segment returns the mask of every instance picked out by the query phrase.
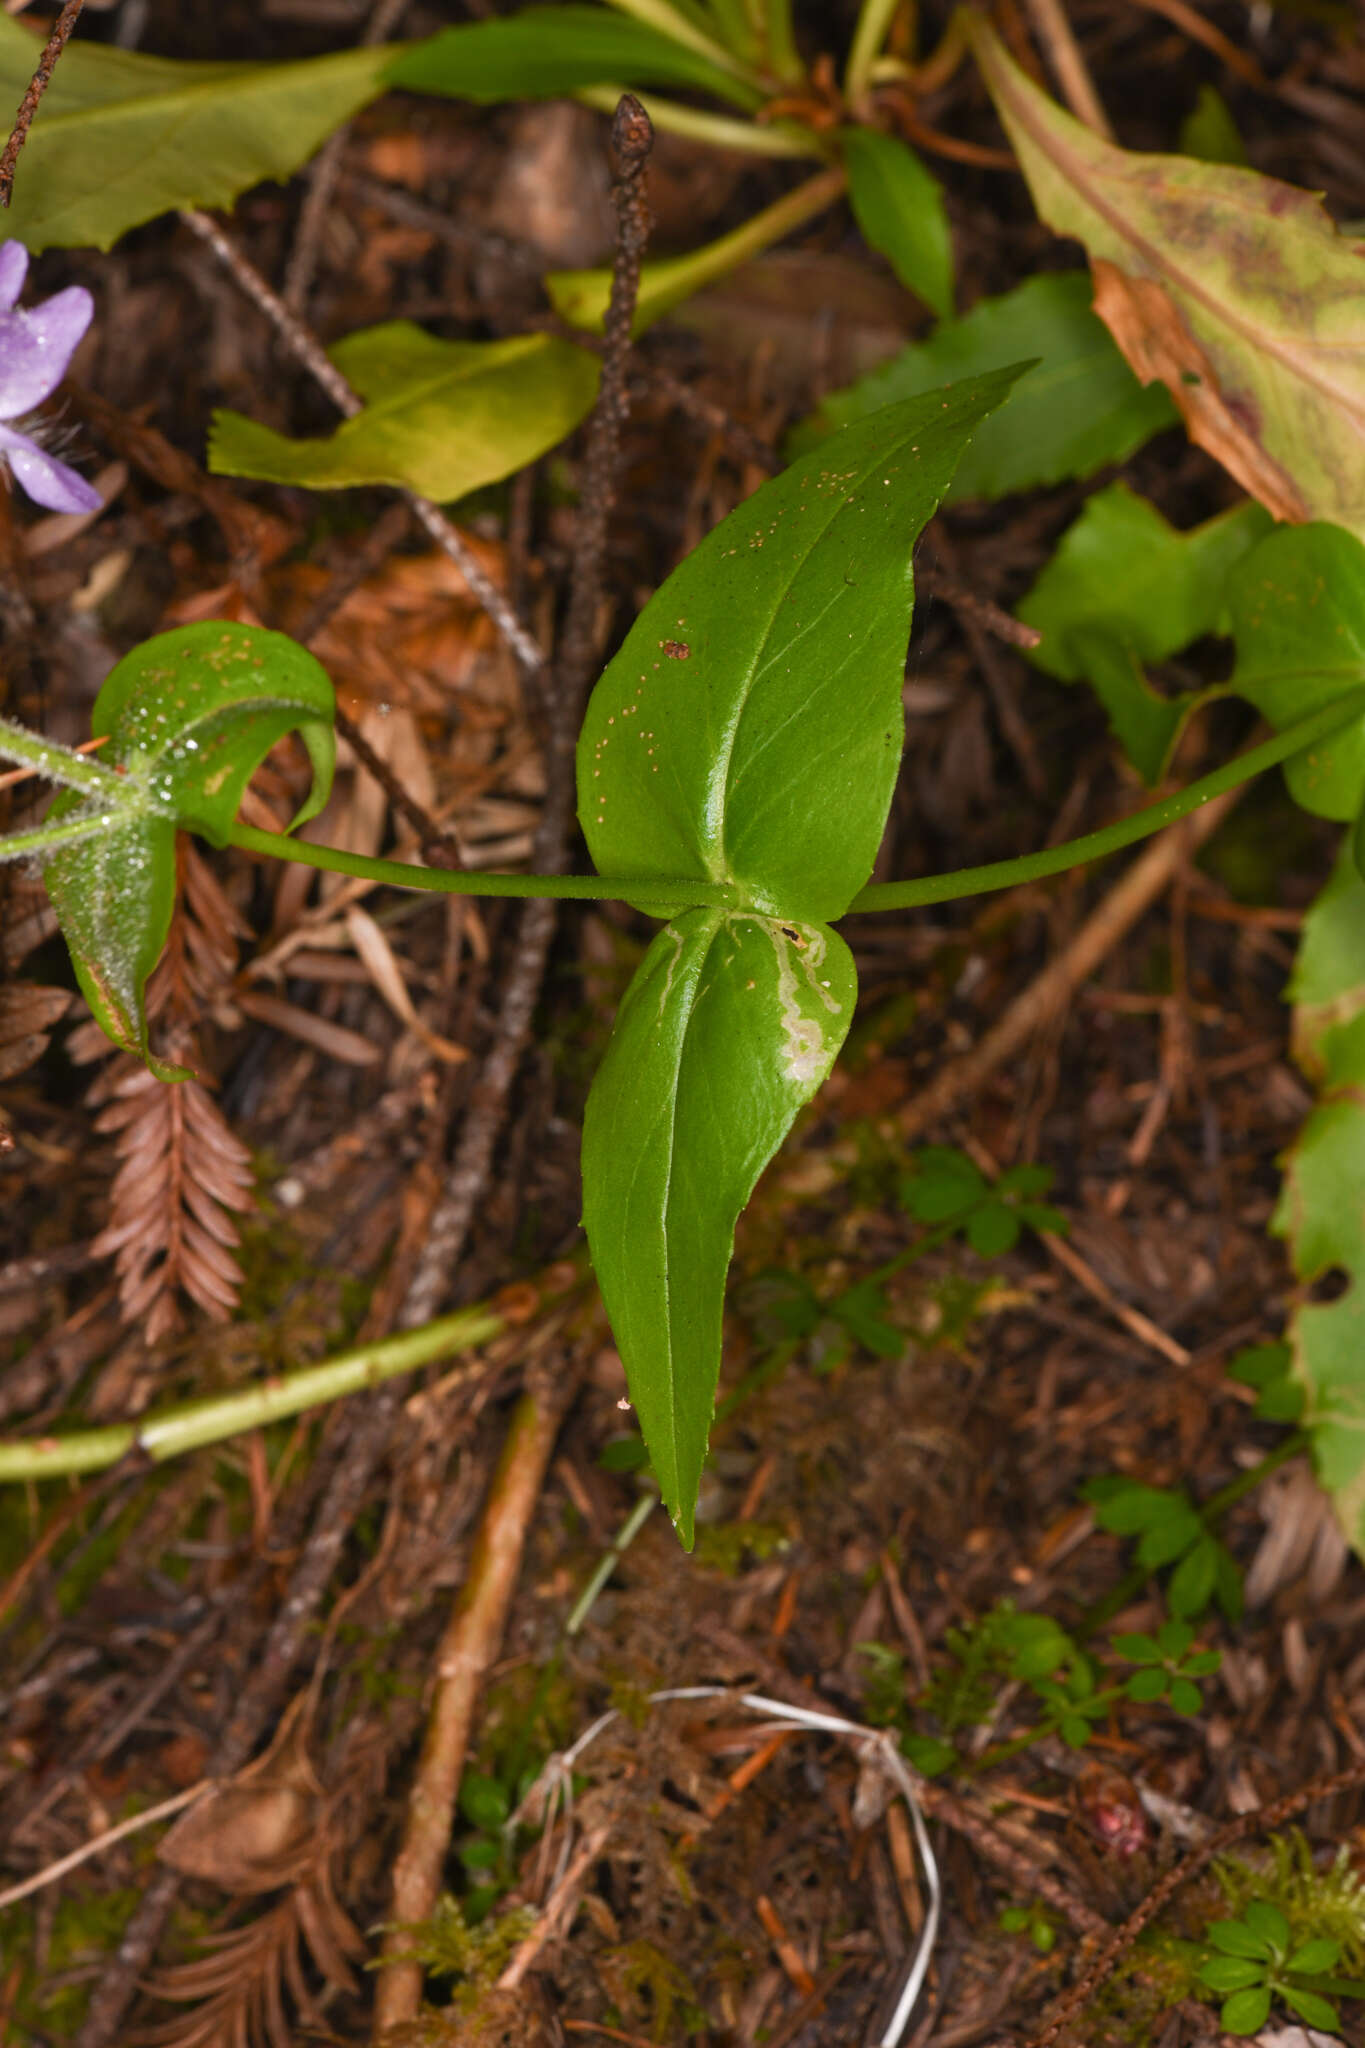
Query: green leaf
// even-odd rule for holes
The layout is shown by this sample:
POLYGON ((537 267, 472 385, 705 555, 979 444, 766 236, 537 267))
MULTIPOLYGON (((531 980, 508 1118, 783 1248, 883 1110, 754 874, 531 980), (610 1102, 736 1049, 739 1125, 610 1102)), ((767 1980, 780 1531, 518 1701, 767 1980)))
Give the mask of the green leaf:
POLYGON ((1180 1619, 1168 1619, 1158 1628, 1156 1639, 1163 1656, 1175 1662, 1182 1658, 1194 1639, 1194 1629, 1188 1622, 1180 1619))
MULTIPOLYGON (((1293 1353, 1290 1346, 1284 1342, 1246 1348, 1235 1356, 1226 1367, 1229 1376, 1259 1390, 1254 1412, 1260 1419, 1295 1424, 1301 1417, 1305 1390, 1291 1379, 1293 1353)), ((1320 895, 1318 902, 1320 908, 1325 900, 1320 895)))
POLYGON ((747 913, 697 909, 686 912, 657 935, 629 988, 586 1108, 583 1145, 584 1217, 589 1245, 652 1464, 682 1540, 691 1545, 695 1501, 718 1382, 723 1298, 735 1224, 759 1174, 828 1072, 851 1021, 857 985, 851 957, 839 936, 814 924, 775 921, 747 913))
POLYGON ((980 1256, 986 1258, 998 1257, 1013 1249, 1019 1240, 1021 1226, 1018 1213, 1003 1202, 993 1200, 972 1213, 966 1223, 966 1236, 971 1247, 980 1256))
POLYGON ((1218 1547, 1218 1564, 1215 1593, 1218 1606, 1228 1620, 1236 1622, 1241 1619, 1244 1609, 1244 1588, 1242 1574, 1235 1560, 1225 1546, 1220 1543, 1218 1547))
POLYGON ((885 406, 951 381, 980 374, 1023 359, 1039 359, 1009 401, 985 424, 961 462, 948 493, 949 501, 992 499, 1037 486, 1090 475, 1107 463, 1121 461, 1178 417, 1162 387, 1142 388, 1090 307, 1091 283, 1083 272, 1035 276, 1006 295, 980 301, 969 314, 943 323, 929 340, 911 346, 852 385, 825 398, 818 412, 798 427, 789 442, 790 453, 802 454, 833 432, 885 406))
POLYGON ((1262 1935, 1241 1920, 1223 1920, 1211 1923, 1205 1930, 1206 1940, 1224 1955, 1268 1961, 1271 1955, 1271 1946, 1262 1935))
POLYGON ((1221 1992, 1227 1992, 1263 1982, 1265 1973, 1265 1959, 1258 1961, 1230 1955, 1210 1957, 1198 1970, 1199 1981, 1210 1989, 1221 1992))
POLYGON ((1258 2033, 1264 2025, 1270 2011, 1271 1995, 1269 1988, 1261 1985, 1234 1992, 1221 2006, 1220 2023, 1226 2032, 1242 2035, 1253 2035, 1258 2033))
MULTIPOLYGON (((1260 543, 1234 570, 1227 585, 1238 655, 1230 687, 1250 701, 1279 729, 1365 683, 1365 544, 1340 528, 1319 523, 1278 530, 1260 543)), ((1365 721, 1364 717, 1285 764, 1285 780, 1296 801, 1315 815, 1343 821, 1356 819, 1365 804, 1365 721)))
POLYGON ((1159 1667, 1145 1667, 1134 1673, 1126 1682, 1125 1689, 1128 1698, 1136 1703, 1151 1703, 1164 1697, 1167 1690, 1167 1674, 1159 1667))
POLYGON ((1185 1520, 1191 1513, 1190 1504, 1183 1494, 1151 1487, 1116 1475, 1088 1483, 1082 1491, 1094 1502, 1097 1525, 1110 1532, 1130 1536, 1152 1527, 1185 1520))
POLYGON ((906 1348, 906 1335, 886 1321, 886 1298, 884 1289, 871 1280, 864 1280, 849 1288, 830 1305, 830 1314, 867 1350, 875 1356, 897 1359, 903 1358, 906 1348))
POLYGON ((704 90, 746 109, 758 105, 762 95, 706 57, 643 23, 594 6, 531 6, 508 18, 450 27, 402 52, 388 67, 387 80, 392 86, 484 104, 562 96, 592 85, 680 86, 704 90))
MULTIPOLYGON (((328 799, 334 759, 333 694, 327 674, 306 650, 283 634, 223 621, 208 621, 162 633, 131 651, 109 674, 92 709, 92 734, 109 737, 100 759, 120 772, 126 795, 109 828, 97 839, 75 843, 51 856, 45 880, 83 992, 101 1026, 115 1043, 135 1054, 163 1079, 184 1079, 186 1070, 166 1067, 149 1055, 144 987, 165 943, 175 898, 175 833, 178 825, 224 845, 248 780, 273 745, 290 731, 299 730, 314 766, 313 792, 293 823, 313 817, 328 799)), ((70 815, 83 799, 67 790, 54 800, 49 817, 70 815)))
POLYGON ((1313 2029, 1328 2033, 1340 2031, 1340 2016, 1337 2008, 1329 1999, 1300 1987, 1281 1983, 1276 1988, 1282 2001, 1313 2029))
POLYGON ((1192 1717, 1200 1713, 1203 1703, 1200 1688, 1185 1676, 1175 1676, 1170 1683, 1169 1702, 1173 1711, 1181 1716, 1192 1717))
POLYGON ((1052 1168, 1045 1165, 1025 1163, 1008 1169, 1000 1174, 995 1184, 995 1192, 1000 1196, 1027 1197, 1047 1193, 1055 1176, 1052 1168))
POLYGON ((1183 534, 1170 526, 1154 506, 1118 483, 1094 495, 1062 540, 1016 614, 1044 636, 1027 658, 1062 681, 1088 680, 1106 709, 1113 732, 1147 783, 1159 781, 1177 737, 1202 695, 1162 696, 1149 686, 1141 664, 1164 660, 1203 635, 1224 629, 1227 609, 1223 593, 1230 568, 1270 530, 1270 517, 1251 501, 1183 534))
POLYGON ((1285 1964, 1286 1970, 1308 1975, 1318 1975, 1335 1968, 1341 1954, 1341 1946, 1339 1942, 1330 1938, 1320 1937, 1308 1941, 1290 1955, 1285 1964))
POLYGON ((1196 1678, 1212 1675, 1220 1669, 1222 1660, 1221 1652, 1216 1649, 1194 1653, 1182 1661, 1181 1668, 1182 1674, 1190 1678, 1196 1678))
POLYGON ((855 428, 762 487, 708 536, 650 600, 592 694, 578 747, 579 813, 594 863, 601 873, 679 881, 679 903, 686 903, 688 878, 733 885, 738 900, 771 916, 823 923, 842 914, 871 871, 898 773, 903 730, 901 692, 913 590, 910 551, 975 426, 1008 392, 1012 371, 913 400, 855 428))
POLYGON ((1063 1716, 1058 1726, 1058 1732, 1068 1747, 1079 1749, 1088 1745, 1091 1735, 1090 1725, 1084 1720, 1071 1715, 1063 1716))
POLYGON ((936 1225, 964 1215, 990 1195, 990 1187, 980 1170, 968 1156, 952 1148, 924 1147, 913 1156, 913 1171, 902 1179, 899 1193, 902 1204, 914 1219, 925 1224, 936 1225))
POLYGON ((366 401, 365 409, 324 438, 292 439, 230 410, 215 413, 209 444, 209 467, 216 472, 318 489, 387 484, 447 503, 523 468, 561 440, 588 414, 596 395, 601 367, 591 353, 547 334, 531 334, 493 342, 454 342, 440 339, 401 319, 354 333, 329 351, 332 360, 366 401))
POLYGON ((939 1738, 908 1734, 902 1738, 900 1746, 904 1756, 926 1777, 940 1775, 957 1761, 957 1753, 951 1744, 939 1738))
POLYGON ((1196 1513, 1186 1503, 1176 1502, 1168 1516, 1151 1524, 1142 1535, 1136 1548, 1136 1561, 1149 1569, 1155 1570, 1181 1556, 1201 1538, 1202 1526, 1196 1513))
POLYGON ((1120 1633, 1110 1639, 1114 1653, 1129 1662, 1147 1665, 1162 1663, 1163 1654, 1160 1646, 1154 1638, 1146 1633, 1120 1633))
POLYGON ((1328 519, 1365 534, 1365 351, 1362 347, 1361 245, 1336 229, 1319 196, 1243 168, 1118 149, 1061 109, 1016 65, 982 15, 972 15, 968 30, 978 65, 1029 184, 1038 213, 1056 233, 1084 243, 1096 277, 1096 307, 1143 380, 1163 379, 1180 409, 1190 435, 1280 519, 1328 519))
POLYGON ((458 1802, 461 1814, 470 1825, 490 1834, 500 1828, 507 1819, 511 1809, 507 1789, 500 1781, 482 1772, 466 1770, 461 1779, 458 1802))
POLYGON ((940 185, 905 142, 864 125, 841 129, 840 141, 849 179, 849 201, 868 245, 887 257, 900 281, 944 319, 952 313, 953 259, 951 236, 940 185))
POLYGON ((1182 154, 1208 162, 1245 166, 1247 162, 1245 145, 1225 99, 1212 84, 1205 83, 1200 86, 1194 107, 1181 123, 1178 145, 1182 154))
POLYGON ((1196 1617, 1204 1611, 1213 1596, 1218 1570, 1218 1546, 1215 1539, 1207 1535, 1191 1547, 1176 1567, 1167 1589, 1167 1602, 1172 1614, 1179 1617, 1196 1617))
POLYGON ((1290 1932, 1287 1920, 1278 1907, 1263 1899, 1254 1899, 1244 1908, 1242 1916, 1244 1923, 1273 1950, 1281 1954, 1287 1952, 1290 1942, 1290 1932))
MULTIPOLYGON (((336 130, 385 89, 392 48, 364 47, 285 64, 177 62, 95 43, 78 35, 64 52, 27 142, 4 230, 33 249, 90 244, 106 250, 127 230, 173 208, 230 206, 240 193, 265 179, 287 179, 336 130)), ((43 43, 9 15, 0 13, 0 98, 17 105, 34 70, 43 43)))
POLYGON ((1319 1480, 1331 1496, 1342 1529, 1357 1551, 1365 1551, 1365 1176, 1365 885, 1344 853, 1331 880, 1307 914, 1290 991, 1296 1002, 1294 1036, 1297 1057, 1317 1086, 1318 1100, 1284 1161, 1282 1192, 1271 1228, 1287 1238, 1301 1291, 1289 1325, 1295 1381, 1303 1387, 1319 1480), (1329 1301, 1306 1298, 1311 1284, 1335 1271, 1349 1283, 1329 1301))

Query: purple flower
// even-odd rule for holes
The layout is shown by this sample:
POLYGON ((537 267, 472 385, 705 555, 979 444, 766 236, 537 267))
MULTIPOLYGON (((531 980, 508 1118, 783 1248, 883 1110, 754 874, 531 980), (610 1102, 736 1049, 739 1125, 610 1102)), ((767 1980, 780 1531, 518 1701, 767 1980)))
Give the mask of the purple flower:
POLYGON ((70 287, 25 310, 15 306, 28 269, 28 251, 16 240, 0 243, 0 469, 7 460, 15 480, 35 503, 59 513, 98 511, 104 502, 90 484, 72 468, 45 452, 34 435, 6 422, 18 421, 57 387, 94 314, 91 293, 79 286, 70 287))

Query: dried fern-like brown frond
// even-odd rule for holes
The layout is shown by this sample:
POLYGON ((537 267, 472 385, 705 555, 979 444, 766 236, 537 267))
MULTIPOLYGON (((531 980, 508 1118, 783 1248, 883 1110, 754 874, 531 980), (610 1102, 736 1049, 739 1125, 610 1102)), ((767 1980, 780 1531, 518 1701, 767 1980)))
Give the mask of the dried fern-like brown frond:
POLYGON ((16 984, 0 988, 0 1081, 9 1080, 35 1062, 46 1048, 52 1028, 74 1000, 68 991, 31 984, 16 984))
POLYGON ((145 1987, 152 1996, 170 2002, 194 2005, 195 2010, 142 2029, 130 2038, 148 2048, 292 2048, 298 2037, 289 2006, 303 2026, 315 2026, 322 2020, 318 1993, 309 1984, 308 1960, 327 1990, 355 1992, 358 1984, 350 1964, 366 1955, 364 1940, 337 1901, 325 1866, 313 1879, 297 1885, 267 1911, 245 1925, 206 1939, 204 1954, 189 1963, 171 1966, 153 1975, 145 1987))
MULTIPOLYGON (((111 1056, 86 1095, 92 1106, 103 1107, 95 1128, 116 1135, 120 1166, 110 1192, 110 1221, 94 1242, 97 1255, 115 1257, 124 1320, 141 1323, 152 1344, 174 1329, 181 1292, 216 1320, 228 1320, 236 1304, 242 1277, 232 1249, 240 1241, 232 1217, 251 1207, 251 1159, 201 1079, 165 1086, 128 1054, 111 1056)), ((205 1064, 197 1029, 202 1013, 223 995, 236 965, 237 942, 245 930, 206 863, 183 836, 179 844, 179 894, 166 952, 147 986, 146 1011, 167 1057, 203 1072, 205 1064)), ((111 1050, 97 1027, 87 1024, 73 1034, 69 1050, 77 1061, 101 1058, 111 1050)))

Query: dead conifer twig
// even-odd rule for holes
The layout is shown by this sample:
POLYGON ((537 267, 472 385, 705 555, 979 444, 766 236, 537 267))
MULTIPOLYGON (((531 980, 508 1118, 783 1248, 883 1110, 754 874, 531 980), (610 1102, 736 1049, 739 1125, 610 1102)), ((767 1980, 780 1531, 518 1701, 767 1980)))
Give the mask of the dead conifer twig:
POLYGON ((1160 833, 1124 874, 1058 957, 1050 962, 970 1051, 940 1069, 931 1082, 897 1114, 900 1135, 913 1138, 974 1095, 1041 1029, 1061 1013, 1083 983, 1169 885, 1182 862, 1209 838, 1228 814, 1242 792, 1239 788, 1212 799, 1198 811, 1160 833))
POLYGON ((203 1796, 210 1788, 208 1780, 202 1780, 156 1805, 128 1817, 26 1879, 0 1892, 0 1911, 55 1882, 74 1869, 129 1835, 178 1813, 203 1796))
POLYGON ((1273 1802, 1238 1816, 1214 1832, 1162 1876, 1129 1917, 1112 1934, 1079 1981, 1061 1997, 1044 2027, 1028 2041, 1027 2048, 1050 2048, 1083 2010, 1139 1936, 1184 1885, 1202 1872, 1215 1857, 1252 1834, 1270 1834, 1305 1807, 1365 1785, 1365 1760, 1358 1759, 1342 1770, 1323 1774, 1273 1802))
POLYGON ((405 1818, 403 1838, 394 1867, 384 1955, 395 1959, 382 1970, 376 1988, 374 2035, 415 2018, 422 2000, 421 1964, 399 1960, 409 1948, 411 1926, 430 1919, 438 1895, 473 1718, 485 1675, 499 1651, 519 1577, 528 1531, 561 1421, 576 1389, 577 1374, 561 1371, 553 1376, 541 1370, 517 1402, 488 1493, 463 1586, 436 1654, 436 1688, 405 1818))
POLYGON ((11 202, 17 163, 40 103, 47 90, 57 63, 82 11, 84 0, 65 0, 16 114, 13 126, 0 158, 0 208, 8 209, 11 202))
MULTIPOLYGON (((197 209, 182 209, 179 217, 212 250, 242 289, 267 317, 291 352, 332 400, 345 419, 355 417, 363 408, 363 401, 332 363, 315 335, 300 321, 243 253, 208 215, 197 209)), ((543 650, 516 617, 503 594, 485 572, 455 526, 434 503, 406 489, 401 495, 430 536, 458 567, 473 596, 487 614, 522 669, 537 675, 545 664, 543 650)))

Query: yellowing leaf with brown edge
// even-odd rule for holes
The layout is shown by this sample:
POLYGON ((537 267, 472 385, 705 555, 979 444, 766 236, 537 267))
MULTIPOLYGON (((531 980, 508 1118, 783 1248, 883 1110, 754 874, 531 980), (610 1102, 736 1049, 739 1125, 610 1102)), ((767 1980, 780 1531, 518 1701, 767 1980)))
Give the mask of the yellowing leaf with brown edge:
POLYGON ((1178 156, 1127 152, 1104 141, 1056 105, 1015 65, 989 26, 977 19, 970 28, 977 60, 1044 222, 1086 246, 1096 283, 1095 308, 1140 379, 1166 383, 1193 438, 1281 520, 1328 520, 1365 537, 1365 245, 1339 235, 1317 196, 1246 169, 1178 156))

